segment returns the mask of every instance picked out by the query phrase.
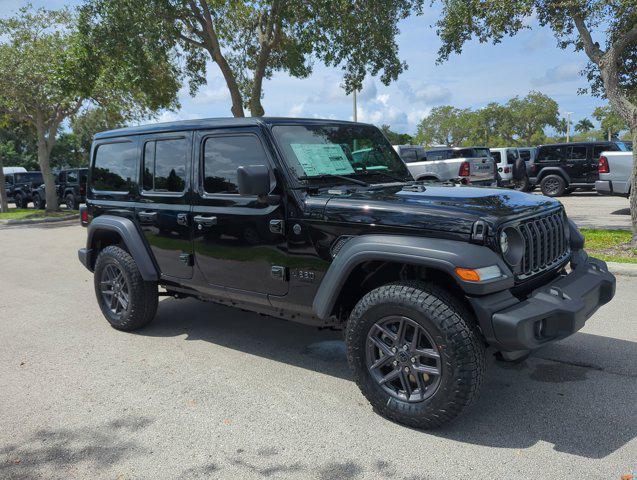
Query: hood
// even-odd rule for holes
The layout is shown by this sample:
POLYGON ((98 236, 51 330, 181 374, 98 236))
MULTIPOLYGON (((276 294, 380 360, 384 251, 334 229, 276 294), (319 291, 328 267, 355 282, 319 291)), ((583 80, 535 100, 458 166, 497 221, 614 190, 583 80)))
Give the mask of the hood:
POLYGON ((403 190, 402 186, 389 186, 381 189, 359 189, 346 191, 342 194, 328 195, 323 213, 325 220, 330 221, 352 223, 360 223, 442 231, 458 233, 470 233, 474 222, 480 218, 494 226, 517 217, 525 217, 560 206, 559 202, 550 198, 511 190, 461 186, 426 186, 425 191, 415 191, 403 190))

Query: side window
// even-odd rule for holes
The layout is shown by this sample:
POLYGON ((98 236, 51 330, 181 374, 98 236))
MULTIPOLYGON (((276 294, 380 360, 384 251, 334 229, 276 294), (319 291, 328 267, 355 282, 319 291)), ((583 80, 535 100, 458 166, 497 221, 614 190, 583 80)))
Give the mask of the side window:
POLYGON ((404 162, 409 163, 417 162, 418 161, 415 149, 407 148, 403 148, 405 149, 401 149, 401 155, 400 155, 404 162))
POLYGON ((67 174, 67 172, 63 171, 61 172, 60 172, 57 179, 59 183, 61 183, 66 182, 67 174))
POLYGON ((569 158, 573 160, 586 160, 587 156, 587 147, 585 146, 572 146, 569 153, 569 158))
POLYGON ((547 146, 540 149, 536 160, 541 161, 549 162, 550 161, 560 161, 564 159, 565 151, 566 147, 562 146, 547 146))
POLYGON ((188 158, 188 140, 184 138, 174 139, 158 140, 146 142, 144 148, 143 191, 180 193, 184 191, 186 186, 186 170, 188 158))
POLYGON ((496 163, 501 163, 501 153, 498 151, 494 151, 496 152, 491 152, 491 154, 494 159, 496 163))
POLYGON ((67 179, 68 183, 77 183, 78 181, 78 171, 76 170, 72 170, 67 173, 67 179))
POLYGON ((5 181, 10 185, 14 185, 14 180, 13 175, 8 175, 6 176, 5 177, 5 181))
POLYGON ((518 157, 515 150, 508 149, 507 152, 507 163, 512 165, 515 164, 516 161, 518 157))
POLYGON ((137 177, 137 149, 135 143, 128 141, 119 143, 103 144, 99 145, 96 151, 92 177, 92 187, 96 190, 124 192, 128 192, 132 182, 136 181, 137 177))
POLYGON ((257 135, 248 134, 246 135, 220 136, 210 137, 205 140, 204 147, 204 174, 203 185, 205 193, 237 193, 237 167, 242 166, 267 164, 267 157, 264 149, 257 135))
POLYGON ((530 159, 530 152, 527 150, 519 150, 520 157, 526 162, 528 162, 530 159))

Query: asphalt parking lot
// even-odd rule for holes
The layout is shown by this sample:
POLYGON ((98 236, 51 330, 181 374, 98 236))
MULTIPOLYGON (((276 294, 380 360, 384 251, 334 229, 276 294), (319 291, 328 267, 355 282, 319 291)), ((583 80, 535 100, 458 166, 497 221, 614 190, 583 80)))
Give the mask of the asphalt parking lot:
POLYGON ((563 203, 568 214, 569 218, 573 219, 580 228, 613 229, 618 229, 631 230, 631 220, 629 206, 629 200, 623 197, 598 195, 596 192, 581 192, 577 191, 569 195, 559 197, 558 200, 563 203))
POLYGON ((427 479, 470 478, 617 478, 637 468, 637 415, 637 330, 633 315, 637 308, 637 278, 619 277, 617 297, 594 316, 579 334, 541 351, 520 366, 502 365, 491 360, 481 398, 467 414, 443 429, 429 432, 415 430, 391 423, 374 413, 350 378, 339 332, 323 331, 193 300, 163 299, 155 323, 135 334, 118 332, 107 325, 95 303, 91 275, 77 262, 76 251, 85 241, 85 230, 78 226, 51 225, 46 227, 0 228, 2 253, 0 284, 0 322, 2 330, 0 358, 0 478, 188 479, 193 478, 427 479))

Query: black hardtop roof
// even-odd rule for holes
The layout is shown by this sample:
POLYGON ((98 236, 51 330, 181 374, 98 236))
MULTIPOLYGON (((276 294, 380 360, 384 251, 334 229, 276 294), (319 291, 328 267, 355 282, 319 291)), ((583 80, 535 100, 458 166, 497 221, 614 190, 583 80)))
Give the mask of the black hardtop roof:
MULTIPOLYGON (((312 125, 323 124, 348 124, 353 125, 357 123, 343 120, 299 118, 273 117, 246 117, 240 118, 229 117, 225 118, 214 118, 187 120, 152 124, 129 127, 106 131, 95 134, 94 139, 97 140, 106 138, 157 133, 178 131, 199 130, 213 128, 285 124, 312 125)), ((359 122, 357 124, 366 125, 359 122)))
POLYGON ((565 142, 539 145, 537 148, 543 147, 564 146, 584 146, 604 144, 609 144, 616 143, 618 140, 610 140, 612 141, 604 140, 597 141, 591 141, 569 142, 565 142))

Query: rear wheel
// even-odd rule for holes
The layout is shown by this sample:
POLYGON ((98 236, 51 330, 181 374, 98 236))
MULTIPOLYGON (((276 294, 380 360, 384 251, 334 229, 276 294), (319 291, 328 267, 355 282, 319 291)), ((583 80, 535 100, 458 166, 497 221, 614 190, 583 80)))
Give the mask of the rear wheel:
POLYGON ((67 207, 71 210, 75 210, 77 207, 75 197, 73 194, 68 194, 65 198, 65 202, 67 207))
POLYGON ((101 251, 96 262, 94 274, 94 285, 97 299, 103 314, 112 326, 118 330, 131 331, 147 325, 155 316, 158 304, 158 289, 156 283, 144 281, 134 260, 129 253, 117 246, 108 246, 101 251))
POLYGON ((540 183, 540 187, 543 194, 550 197, 555 197, 563 195, 566 189, 566 183, 561 176, 552 174, 553 175, 548 175, 543 178, 540 183))
POLYGON ((514 180, 513 185, 514 189, 520 191, 524 192, 528 192, 530 189, 530 182, 528 177, 526 176, 525 176, 518 180, 514 180))
POLYGON ((422 428, 436 427, 456 417, 476 398, 484 376, 485 360, 484 345, 472 321, 470 314, 447 292, 433 285, 420 282, 401 282, 380 287, 365 295, 356 306, 348 323, 346 335, 349 362, 358 386, 377 412, 388 418, 407 425, 422 428))
POLYGON ((36 194, 33 195, 33 199, 32 199, 34 206, 35 209, 45 209, 45 202, 40 195, 36 193, 36 194))

